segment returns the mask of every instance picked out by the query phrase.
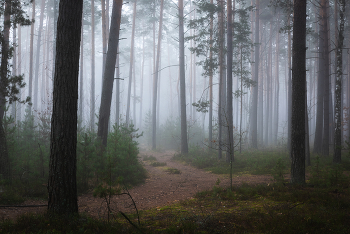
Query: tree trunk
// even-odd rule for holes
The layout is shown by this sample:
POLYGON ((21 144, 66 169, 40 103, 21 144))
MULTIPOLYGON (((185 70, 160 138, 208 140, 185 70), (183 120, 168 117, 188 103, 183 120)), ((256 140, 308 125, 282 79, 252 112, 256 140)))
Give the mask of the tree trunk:
POLYGON ((80 59, 80 76, 79 89, 80 87, 79 96, 79 106, 78 113, 79 111, 78 120, 78 129, 80 129, 82 128, 83 116, 83 106, 84 92, 83 88, 84 80, 84 42, 84 33, 83 26, 82 24, 81 35, 81 40, 80 59))
MULTIPOLYGON (((279 91, 280 87, 279 82, 279 64, 280 38, 280 34, 281 33, 277 32, 276 46, 276 50, 275 57, 276 58, 275 65, 275 77, 276 81, 275 84, 276 88, 275 105, 275 111, 274 124, 275 124, 273 140, 274 143, 277 144, 278 137, 278 133, 279 121, 278 122, 279 116, 279 91)), ((280 17, 278 13, 277 27, 278 29, 280 28, 279 23, 279 19, 280 17)))
POLYGON ((294 0, 293 41, 293 61, 292 68, 293 72, 292 87, 292 123, 291 146, 291 157, 292 161, 291 170, 291 183, 296 184, 305 184, 305 103, 306 71, 306 0, 294 0))
POLYGON ((342 49, 343 50, 344 37, 345 11, 346 0, 339 0, 340 8, 339 14, 340 22, 338 35, 337 39, 336 56, 336 71, 335 94, 334 117, 335 123, 334 146, 334 150, 333 163, 341 163, 341 153, 342 141, 341 143, 342 129, 341 123, 342 111, 342 93, 343 59, 342 49))
POLYGON ((94 4, 94 0, 91 0, 91 78, 90 105, 90 130, 95 133, 95 13, 94 8, 95 10, 94 4))
POLYGON ((224 1, 220 0, 217 0, 220 10, 218 13, 218 26, 219 30, 218 34, 219 40, 218 45, 219 43, 219 91, 218 120, 218 142, 219 146, 218 151, 218 158, 221 159, 222 157, 222 152, 223 148, 225 145, 225 143, 223 143, 223 139, 227 140, 222 136, 223 132, 222 127, 224 123, 227 124, 225 120, 226 118, 226 104, 225 106, 226 98, 226 89, 225 91, 226 85, 225 60, 224 45, 225 41, 224 28, 224 11, 225 7, 224 5, 224 1))
MULTIPOLYGON (((106 0, 101 0, 101 8, 102 17, 101 15, 102 21, 102 45, 103 53, 102 76, 102 78, 104 74, 104 70, 106 61, 107 43, 107 32, 109 29, 107 26, 106 8, 105 3, 106 0)), ((107 7, 109 7, 108 5, 107 7)))
POLYGON ((102 89, 101 102, 99 114, 98 129, 98 135, 101 139, 104 146, 107 146, 108 126, 110 116, 110 112, 112 96, 114 78, 114 74, 116 65, 116 61, 118 49, 120 24, 121 18, 122 0, 115 0, 113 3, 112 17, 110 30, 109 37, 107 55, 106 62, 103 79, 103 85, 102 89))
POLYGON ((135 26, 136 18, 136 7, 137 1, 135 0, 134 4, 133 5, 133 21, 132 26, 131 45, 130 58, 129 75, 128 90, 127 103, 126 120, 126 124, 129 125, 130 117, 130 111, 131 93, 132 79, 134 60, 134 48, 135 34, 135 30, 136 24, 135 26))
POLYGON ((164 0, 161 0, 160 13, 158 36, 157 53, 155 65, 153 73, 153 89, 152 110, 152 149, 155 150, 156 148, 156 142, 157 120, 156 116, 157 112, 157 93, 158 79, 159 75, 158 72, 159 68, 159 64, 161 49, 162 28, 163 20, 163 10, 164 0))
POLYGON ((329 48, 328 27, 327 0, 321 0, 321 10, 320 14, 321 18, 321 33, 320 37, 322 37, 324 41, 324 46, 320 47, 322 59, 321 58, 322 65, 320 69, 319 73, 323 75, 324 85, 324 91, 323 102, 324 100, 323 109, 323 119, 324 117, 323 125, 323 129, 322 152, 323 155, 328 156, 329 154, 329 127, 330 123, 329 114, 329 95, 330 91, 329 82, 330 78, 329 69, 329 48))
POLYGON ((10 23, 9 25, 10 20, 11 2, 10 0, 5 0, 4 22, 4 26, 3 31, 0 35, 1 43, 1 54, 0 77, 0 135, 0 175, 2 175, 3 179, 9 182, 11 181, 11 171, 7 145, 6 135, 4 130, 3 121, 6 105, 6 89, 8 81, 8 61, 10 54, 9 45, 10 23))
MULTIPOLYGON (((16 76, 17 74, 17 49, 15 45, 13 48, 12 66, 12 76, 16 76)), ((11 107, 11 116, 12 116, 14 120, 14 124, 16 124, 17 120, 16 121, 17 114, 16 116, 17 102, 13 101, 11 107)), ((16 31, 16 26, 14 26, 13 31, 13 43, 18 43, 16 42, 17 40, 16 31)))
POLYGON ((232 99, 233 101, 232 88, 233 84, 232 77, 232 69, 233 51, 233 47, 232 43, 233 37, 233 30, 234 32, 232 18, 233 18, 232 7, 232 5, 234 9, 234 5, 235 1, 233 1, 233 5, 231 0, 227 0, 227 131, 228 129, 227 140, 226 161, 231 162, 231 164, 234 159, 234 150, 233 127, 233 106, 232 99))
POLYGON ((258 98, 258 92, 259 84, 258 86, 259 74, 259 56, 260 52, 259 35, 259 0, 256 0, 256 4, 255 25, 255 52, 254 73, 254 80, 255 84, 253 88, 252 102, 251 121, 250 127, 251 131, 250 133, 252 142, 252 147, 256 149, 258 148, 257 139, 257 120, 258 98))
MULTIPOLYGON (((32 94, 33 87, 32 89, 33 81, 33 51, 34 33, 34 23, 32 23, 31 26, 30 44, 30 49, 29 74, 29 95, 27 95, 31 98, 33 97, 32 94)), ((33 4, 32 9, 32 20, 35 20, 35 0, 33 0, 32 3, 33 4)), ((32 105, 28 105, 30 116, 32 113, 32 105)), ((33 101, 32 99, 31 101, 33 101)))
POLYGON ((184 18, 183 11, 184 9, 183 0, 179 0, 178 2, 179 14, 179 54, 180 76, 180 90, 181 112, 181 154, 187 154, 188 152, 187 129, 186 108, 186 92, 185 87, 186 89, 185 82, 185 66, 184 45, 184 18))
POLYGON ((117 53, 116 64, 116 70, 115 68, 116 75, 116 115, 115 124, 118 126, 120 123, 119 117, 120 113, 120 76, 119 59, 119 42, 118 45, 117 53))
MULTIPOLYGON (((209 74, 209 118, 209 128, 208 126, 209 134, 209 149, 212 149, 213 147, 213 140, 212 135, 213 129, 212 131, 213 115, 213 70, 211 67, 209 74)), ((213 59, 213 14, 211 14, 210 17, 211 18, 210 23, 210 48, 209 57, 210 63, 213 59)), ((213 4, 213 0, 210 0, 211 4, 213 4)))
POLYGON ((142 41, 142 45, 143 49, 142 54, 141 74, 140 96, 140 102, 139 119, 139 128, 142 129, 142 116, 143 98, 143 92, 144 76, 144 72, 145 54, 145 39, 143 35, 142 41))
POLYGON ((77 111, 78 89, 79 61, 79 55, 81 35, 83 0, 78 0, 74 1, 68 0, 60 0, 57 28, 55 71, 53 98, 53 108, 51 124, 51 135, 49 172, 48 191, 49 195, 48 202, 48 213, 69 216, 78 213, 76 178, 76 154, 77 132, 77 111))
POLYGON ((37 41, 36 54, 35 73, 34 80, 35 78, 34 85, 34 96, 33 105, 34 109, 39 110, 38 103, 38 98, 39 88, 38 90, 39 84, 39 74, 38 76, 39 70, 39 66, 41 54, 40 55, 41 43, 42 43, 41 39, 43 24, 44 13, 45 7, 45 0, 41 0, 40 18, 40 22, 39 24, 37 41))

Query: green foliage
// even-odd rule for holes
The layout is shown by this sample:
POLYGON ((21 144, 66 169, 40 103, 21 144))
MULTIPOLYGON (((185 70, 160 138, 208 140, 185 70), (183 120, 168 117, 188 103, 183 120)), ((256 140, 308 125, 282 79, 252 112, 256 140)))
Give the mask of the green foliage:
MULTIPOLYGON (((24 121, 15 123, 12 117, 6 115, 3 122, 6 135, 12 175, 12 182, 11 189, 7 187, 5 182, 1 181, 0 185, 2 190, 1 195, 0 204, 13 203, 20 201, 28 197, 34 197, 47 198, 47 185, 49 164, 50 144, 50 110, 46 110, 38 113, 38 118, 34 119, 27 109, 24 121)), ((85 192, 97 186, 103 182, 110 171, 113 179, 123 176, 125 184, 132 186, 143 182, 147 175, 145 170, 140 163, 138 159, 138 143, 134 140, 140 136, 132 126, 128 127, 121 126, 115 127, 113 132, 109 136, 109 143, 105 151, 102 146, 96 135, 88 131, 83 130, 78 133, 77 146, 77 186, 79 194, 85 192)))
POLYGON ((280 157, 277 161, 277 162, 274 168, 273 169, 273 173, 272 173, 274 180, 278 183, 282 183, 286 180, 284 180, 284 176, 286 168, 286 167, 282 159, 280 157))
POLYGON ((349 171, 349 162, 344 159, 343 164, 333 164, 331 158, 328 158, 316 156, 316 158, 312 158, 315 163, 312 167, 308 168, 308 171, 310 171, 310 176, 308 182, 309 183, 316 187, 327 188, 327 187, 348 185, 349 180, 349 176, 346 176, 346 171, 349 171))
POLYGON ((128 127, 123 125, 113 126, 114 130, 109 136, 105 156, 108 160, 108 164, 109 162, 112 166, 113 170, 113 174, 115 178, 122 177, 125 184, 130 185, 135 185, 141 183, 143 183, 146 177, 146 171, 140 163, 138 157, 139 150, 138 147, 138 143, 135 139, 139 138, 142 134, 141 135, 137 134, 138 129, 134 129, 133 124, 128 127))

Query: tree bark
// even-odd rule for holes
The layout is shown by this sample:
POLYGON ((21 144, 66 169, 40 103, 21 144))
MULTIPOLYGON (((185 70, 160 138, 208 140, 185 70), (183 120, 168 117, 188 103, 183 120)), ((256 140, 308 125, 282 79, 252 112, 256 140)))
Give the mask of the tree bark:
POLYGON ((157 54, 155 64, 153 75, 153 89, 152 110, 152 149, 155 150, 156 148, 156 143, 157 135, 156 137, 157 125, 157 116, 156 118, 157 110, 157 91, 159 72, 158 74, 159 67, 161 48, 162 29, 163 19, 163 10, 164 0, 161 0, 159 26, 158 35, 157 54))
POLYGON ((180 76, 180 90, 181 112, 181 154, 187 154, 188 152, 187 129, 186 108, 186 92, 185 87, 186 89, 185 82, 185 65, 184 44, 184 18, 183 11, 184 9, 183 0, 179 0, 178 2, 179 16, 179 54, 180 76))
POLYGON ((43 24, 44 15, 45 5, 45 0, 41 0, 40 19, 38 31, 37 43, 36 52, 36 57, 34 83, 34 96, 33 105, 34 109, 38 110, 39 109, 38 104, 38 98, 39 88, 38 90, 39 84, 39 69, 40 57, 41 57, 40 53, 41 45, 42 41, 41 40, 43 24))
MULTIPOLYGON (((233 24, 232 20, 233 16, 232 9, 232 0, 227 0, 227 128, 228 132, 227 137, 226 162, 231 162, 231 164, 234 159, 234 150, 233 127, 233 107, 232 98, 233 100, 232 89, 233 82, 232 79, 232 72, 233 50, 233 42, 232 44, 233 36, 233 24)), ((234 5, 234 0, 233 3, 234 5)))
POLYGON ((254 73, 254 79, 255 85, 253 88, 252 102, 251 121, 251 128, 250 126, 251 132, 250 132, 252 143, 252 147, 256 149, 258 148, 257 138, 257 120, 258 98, 258 92, 259 84, 258 86, 259 74, 259 55, 260 51, 259 38, 259 0, 256 0, 256 4, 255 25, 255 52, 254 73))
POLYGON ((79 94, 79 106, 78 113, 79 111, 78 120, 78 129, 81 129, 83 120, 83 106, 84 92, 83 88, 84 80, 84 42, 84 31, 83 26, 82 24, 81 35, 81 40, 80 59, 80 71, 79 94))
POLYGON ((6 89, 8 81, 8 61, 10 53, 9 43, 10 25, 10 21, 11 1, 9 0, 5 0, 4 22, 4 26, 3 31, 0 35, 1 45, 1 54, 0 77, 0 173, 5 180, 9 182, 11 181, 11 173, 10 164, 7 146, 7 142, 6 135, 4 130, 3 121, 6 105, 6 89))
MULTIPOLYGON (((33 87, 32 89, 33 81, 33 51, 34 33, 34 23, 32 23, 31 27, 30 42, 30 46, 29 71, 29 83, 28 87, 29 91, 29 97, 32 98, 32 93, 33 87)), ((32 19, 34 22, 35 18, 35 0, 33 0, 32 3, 33 4, 32 9, 32 19)), ((30 116, 32 113, 32 105, 28 105, 29 111, 30 116)))
POLYGON ((130 58, 129 75, 128 90, 127 103, 126 120, 126 124, 129 125, 130 117, 130 106, 132 79, 134 60, 134 48, 135 34, 135 30, 136 24, 135 26, 136 18, 136 7, 137 1, 135 0, 134 4, 133 5, 133 21, 132 26, 131 45, 130 58))
POLYGON ((296 184, 305 184, 305 106, 306 94, 305 90, 306 84, 306 0, 294 0, 293 41, 293 53, 292 76, 293 74, 292 83, 292 122, 291 145, 291 157, 292 161, 291 168, 291 183, 296 184))
POLYGON ((61 215, 66 217, 78 213, 76 178, 76 154, 77 132, 77 115, 79 60, 79 55, 81 35, 83 0, 78 0, 74 1, 68 0, 60 0, 59 11, 59 16, 57 24, 56 54, 55 65, 55 72, 53 96, 53 108, 51 124, 51 133, 50 154, 49 173, 48 190, 49 194, 48 203, 48 213, 61 215))
POLYGON ((90 130, 95 133, 95 12, 94 1, 96 0, 91 0, 91 78, 90 105, 90 130))
MULTIPOLYGON (((213 140, 212 135, 213 129, 212 131, 213 115, 213 70, 212 67, 209 73, 209 117, 209 128, 208 126, 209 134, 209 149, 212 149, 213 147, 213 140)), ((210 48, 209 57, 210 63, 213 59, 213 22, 214 18, 212 13, 210 16, 210 48)), ((213 4, 213 0, 210 0, 210 3, 213 4)))
POLYGON ((340 9, 339 12, 340 23, 339 28, 337 40, 336 55, 336 71, 335 94, 334 117, 335 123, 334 146, 334 150, 333 163, 341 163, 341 150, 342 144, 341 140, 342 132, 341 120, 342 114, 342 93, 343 59, 343 55, 342 53, 344 41, 344 36, 345 12, 346 0, 339 0, 340 9))
POLYGON ((98 135, 101 139, 104 146, 107 146, 108 126, 110 116, 110 112, 112 96, 114 77, 119 40, 119 36, 120 24, 121 18, 122 0, 114 0, 113 5, 111 25, 110 29, 107 54, 106 62, 103 79, 103 85, 102 89, 101 102, 99 114, 98 129, 98 135))

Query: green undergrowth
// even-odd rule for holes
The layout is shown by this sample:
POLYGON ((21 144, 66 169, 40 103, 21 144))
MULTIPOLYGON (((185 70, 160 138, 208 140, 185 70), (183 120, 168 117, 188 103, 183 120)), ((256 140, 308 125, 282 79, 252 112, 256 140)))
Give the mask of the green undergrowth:
POLYGON ((231 190, 217 185, 210 190, 197 193, 193 198, 182 201, 175 201, 171 205, 140 211, 140 224, 139 226, 136 213, 126 214, 129 220, 121 215, 117 215, 109 222, 82 216, 63 224, 61 220, 51 220, 44 216, 33 216, 29 215, 23 216, 15 222, 3 221, 0 226, 1 233, 349 233, 350 229, 349 215, 350 203, 350 194, 349 183, 343 183, 336 186, 320 187, 308 185, 302 186, 294 186, 287 184, 276 183, 267 185, 252 185, 244 184, 235 187, 231 190))
MULTIPOLYGON (((267 174, 283 174, 288 173, 288 166, 290 162, 288 155, 284 152, 272 151, 246 151, 241 154, 235 152, 233 164, 233 174, 252 174, 256 175, 267 174)), ((198 147, 192 147, 187 155, 177 154, 174 155, 173 160, 183 162, 189 164, 194 167, 207 170, 212 172, 216 174, 230 174, 230 164, 226 162, 225 153, 223 151, 223 158, 218 160, 218 152, 214 150, 205 150, 198 147)))
MULTIPOLYGON (((290 166, 291 162, 288 154, 284 152, 275 150, 262 150, 260 151, 245 151, 240 154, 240 153, 235 152, 234 159, 232 166, 232 173, 235 175, 272 175, 275 182, 285 182, 285 176, 290 174, 290 166)), ((350 157, 343 153, 342 164, 332 164, 332 157, 328 157, 315 155, 311 155, 311 166, 307 166, 306 169, 307 177, 310 183, 317 185, 321 185, 328 186, 336 184, 340 181, 344 180, 344 175, 350 174, 350 157)), ((214 150, 205 150, 198 147, 192 147, 187 155, 177 154, 173 155, 173 160, 185 163, 199 169, 210 171, 215 174, 230 174, 230 163, 227 163, 225 157, 225 152, 223 152, 223 158, 218 160, 218 152, 214 150)))

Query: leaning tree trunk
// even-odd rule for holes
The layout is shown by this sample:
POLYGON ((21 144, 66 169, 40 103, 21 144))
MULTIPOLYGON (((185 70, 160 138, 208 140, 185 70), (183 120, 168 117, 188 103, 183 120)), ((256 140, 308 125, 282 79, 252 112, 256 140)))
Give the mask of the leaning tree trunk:
POLYGON ((118 50, 119 38, 120 23, 121 19, 122 0, 115 0, 113 3, 112 17, 110 30, 109 37, 107 55, 106 62, 106 66, 104 71, 102 93, 101 98, 101 102, 99 115, 98 128, 98 135, 102 140, 103 146, 107 146, 108 126, 110 116, 110 112, 112 96, 114 76, 117 54, 118 50))
POLYGON ((180 91, 181 113, 181 153, 183 154, 187 154, 188 152, 187 129, 186 108, 185 75, 185 66, 184 45, 184 18, 183 11, 184 7, 183 4, 183 0, 179 0, 178 2, 179 16, 179 54, 180 76, 180 91))
POLYGON ((81 35, 83 0, 60 0, 59 11, 59 16, 57 26, 56 52, 55 65, 55 72, 53 96, 53 105, 51 125, 51 132, 50 155, 49 172, 48 191, 49 195, 48 202, 48 209, 49 213, 64 216, 70 216, 78 213, 76 175, 76 160, 77 126, 78 82, 79 68, 79 55, 81 35))
POLYGON ((292 161, 291 168, 291 183, 296 184, 305 184, 305 108, 306 94, 305 90, 306 84, 306 0, 294 0, 293 41, 293 55, 292 62, 293 60, 292 68, 293 72, 292 85, 292 121, 291 144, 291 157, 292 161))

